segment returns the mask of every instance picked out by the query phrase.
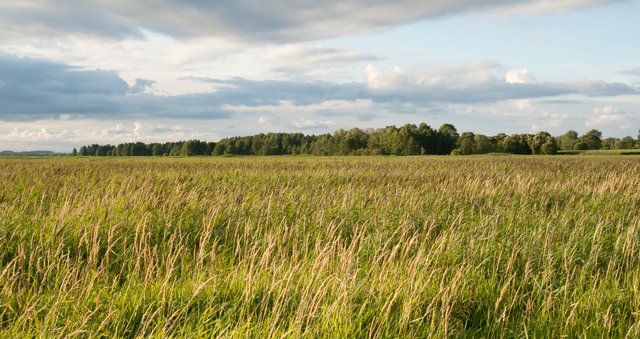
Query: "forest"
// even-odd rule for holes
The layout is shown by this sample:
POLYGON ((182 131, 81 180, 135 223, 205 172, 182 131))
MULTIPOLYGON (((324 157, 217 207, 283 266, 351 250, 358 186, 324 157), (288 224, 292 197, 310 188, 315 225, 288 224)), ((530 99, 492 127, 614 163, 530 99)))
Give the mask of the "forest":
POLYGON ((508 135, 503 133, 491 136, 467 132, 459 133, 453 124, 444 124, 436 130, 425 123, 417 125, 408 123, 401 127, 392 126, 376 129, 365 129, 355 128, 348 130, 341 129, 332 134, 310 135, 299 133, 271 133, 224 138, 215 143, 198 140, 146 144, 141 142, 106 145, 92 144, 73 150, 73 155, 86 156, 200 156, 251 155, 316 155, 320 156, 341 155, 461 155, 496 153, 519 154, 538 154, 553 155, 562 150, 592 150, 631 149, 640 147, 640 130, 637 140, 630 136, 622 138, 603 138, 602 132, 594 129, 580 135, 575 131, 571 130, 561 136, 553 136, 545 131, 534 134, 521 133, 508 135))

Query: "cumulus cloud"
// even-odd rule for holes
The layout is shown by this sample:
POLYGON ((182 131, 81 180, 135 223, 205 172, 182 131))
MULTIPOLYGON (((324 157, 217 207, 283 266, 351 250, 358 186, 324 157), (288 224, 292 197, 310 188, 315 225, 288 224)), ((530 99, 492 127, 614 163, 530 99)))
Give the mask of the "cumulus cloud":
POLYGON ((453 67, 447 66, 422 71, 404 72, 398 67, 386 69, 370 65, 365 69, 367 80, 367 87, 373 95, 376 100, 403 100, 416 103, 435 102, 467 103, 480 102, 489 102, 505 100, 547 97, 552 97, 575 94, 592 97, 598 96, 637 95, 639 91, 627 84, 619 83, 609 83, 601 81, 553 82, 535 82, 535 78, 526 70, 509 71, 505 74, 500 71, 504 68, 496 63, 488 61, 476 61, 453 67))
POLYGON ((25 150, 44 149, 63 152, 70 152, 72 148, 94 143, 109 144, 140 141, 149 142, 175 141, 196 138, 207 140, 214 140, 218 137, 212 128, 220 122, 204 123, 197 121, 192 122, 166 119, 129 120, 125 119, 92 119, 88 118, 66 121, 50 118, 27 122, 0 122, 0 149, 25 150))
POLYGON ((592 116, 586 121, 585 125, 589 127, 600 128, 604 127, 613 126, 617 127, 622 130, 629 129, 632 125, 632 119, 629 115, 622 111, 616 106, 609 105, 609 106, 600 107, 594 108, 592 116))
POLYGON ((535 78, 531 75, 527 69, 517 69, 515 70, 511 70, 507 72, 505 77, 505 81, 510 84, 531 84, 536 82, 535 78))
POLYGON ((455 123, 459 131, 468 130, 480 133, 494 134, 499 132, 510 133, 516 133, 545 131, 555 134, 565 133, 567 129, 576 128, 584 123, 584 118, 579 115, 567 113, 566 106, 548 103, 542 99, 515 99, 489 103, 463 104, 443 104, 442 108, 449 117, 454 117, 461 123, 455 123))
POLYGON ((116 142, 151 141, 155 141, 161 139, 174 138, 175 140, 188 138, 190 133, 194 133, 194 129, 188 128, 181 124, 171 125, 160 123, 160 124, 147 121, 135 120, 130 122, 117 122, 113 125, 104 128, 92 130, 88 135, 96 139, 116 142))
POLYGON ((49 140, 53 140, 61 138, 66 138, 73 137, 77 135, 76 131, 72 129, 54 129, 43 127, 38 128, 13 128, 9 129, 7 133, 0 135, 0 140, 5 139, 28 139, 49 140))
POLYGON ((258 124, 263 125, 271 125, 273 120, 271 117, 261 116, 259 117, 258 118, 258 124))
POLYGON ((327 120, 322 121, 316 120, 300 119, 298 120, 293 122, 293 126, 296 128, 301 129, 310 129, 325 128, 333 126, 335 124, 333 121, 327 120))
POLYGON ((447 88, 452 90, 469 88, 473 86, 483 86, 496 79, 500 70, 500 65, 494 62, 485 60, 480 60, 453 66, 440 64, 434 64, 429 68, 425 70, 416 70, 406 71, 397 66, 387 69, 369 64, 365 69, 368 88, 378 91, 394 91, 398 90, 407 91, 412 91, 429 88, 447 88))
POLYGON ((211 1, 189 0, 181 1, 161 0, 141 1, 117 0, 97 0, 79 3, 73 0, 42 0, 35 2, 8 0, 0 3, 0 21, 5 31, 21 31, 30 34, 50 35, 54 33, 95 35, 118 39, 129 37, 143 38, 143 29, 178 37, 225 36, 243 40, 296 41, 332 37, 364 32, 451 14, 490 10, 501 11, 516 11, 520 13, 536 13, 557 12, 618 2, 619 0, 528 0, 517 1, 495 0, 479 1, 467 0, 437 1, 401 0, 395 1, 371 0, 367 1, 349 0, 333 0, 323 1, 321 6, 314 0, 289 1, 269 0, 257 2, 249 0, 231 1, 211 1))
MULTIPOLYGON (((126 117, 131 118, 154 117, 170 117, 190 119, 221 119, 243 110, 239 108, 272 106, 284 110, 288 104, 296 109, 303 106, 322 112, 338 114, 342 111, 349 112, 354 105, 365 111, 367 103, 392 103, 400 111, 407 109, 412 110, 431 103, 479 103, 506 100, 561 96, 569 94, 588 96, 612 96, 639 93, 627 84, 592 81, 563 82, 508 83, 500 75, 501 65, 485 61, 474 62, 452 67, 439 67, 421 72, 406 73, 399 68, 385 69, 370 65, 365 68, 367 83, 339 83, 315 81, 298 81, 252 80, 241 78, 220 79, 210 78, 192 78, 192 80, 209 84, 216 88, 212 92, 171 96, 140 93, 143 88, 148 88, 152 83, 142 80, 131 87, 114 72, 99 70, 83 70, 59 63, 0 55, 0 77, 4 84, 4 90, 0 92, 0 120, 33 120, 45 117, 126 117)), ((244 113, 261 114, 257 111, 245 109, 244 113)))
POLYGON ((407 86, 408 75, 397 66, 390 69, 385 69, 368 64, 365 69, 365 73, 367 80, 367 87, 374 90, 393 90, 407 86))

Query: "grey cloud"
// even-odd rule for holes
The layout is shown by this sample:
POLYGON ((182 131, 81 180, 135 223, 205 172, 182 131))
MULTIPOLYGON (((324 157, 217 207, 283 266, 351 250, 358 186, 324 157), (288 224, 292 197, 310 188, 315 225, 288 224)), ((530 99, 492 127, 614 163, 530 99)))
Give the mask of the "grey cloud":
POLYGON ((193 117, 218 118, 228 116, 228 113, 219 110, 217 104, 204 95, 190 95, 170 97, 145 94, 129 95, 133 90, 149 83, 144 80, 131 88, 116 72, 100 70, 83 70, 59 63, 0 54, 0 82, 4 84, 0 96, 0 120, 25 121, 68 115, 105 118, 123 116, 163 116, 174 117, 183 115, 193 117))
MULTIPOLYGON (((0 82, 4 88, 0 92, 0 121, 28 121, 65 115, 98 118, 139 118, 168 117, 182 119, 216 119, 232 117, 235 113, 226 107, 233 106, 259 107, 264 106, 278 106, 285 102, 292 103, 296 106, 305 106, 332 101, 353 101, 361 99, 386 104, 390 113, 404 113, 430 106, 436 103, 487 103, 510 99, 556 97, 564 95, 595 96, 638 95, 639 91, 625 84, 598 82, 584 82, 511 84, 496 78, 467 85, 444 83, 425 86, 406 86, 389 90, 377 90, 369 88, 365 83, 346 83, 264 80, 258 81, 241 78, 222 79, 196 78, 190 79, 217 85, 215 92, 172 96, 164 96, 145 93, 133 94, 137 90, 152 83, 147 80, 141 80, 131 87, 114 72, 83 70, 59 63, 0 55, 0 82)), ((335 114, 334 110, 326 110, 326 114, 335 114)), ((323 110, 319 108, 317 114, 322 114, 323 110)))
POLYGON ((639 93, 626 84, 616 83, 594 82, 548 82, 528 84, 511 84, 496 80, 485 84, 472 86, 460 89, 454 89, 443 87, 420 88, 418 93, 412 93, 408 96, 423 100, 441 102, 479 103, 515 99, 550 97, 554 97, 572 94, 576 94, 593 97, 598 96, 615 96, 629 94, 637 94, 639 93))
POLYGON ((20 4, 21 1, 10 0, 0 3, 0 22, 5 24, 4 30, 28 33, 30 36, 39 34, 46 36, 58 32, 63 33, 97 35, 115 39, 134 38, 143 38, 144 35, 137 24, 128 15, 120 13, 114 8, 109 8, 99 4, 78 3, 77 1, 69 0, 56 1, 48 0, 20 4))
POLYGON ((382 103, 394 102, 399 103, 412 103, 422 105, 427 105, 431 103, 463 103, 467 104, 495 102, 505 100, 533 98, 554 97, 575 94, 586 96, 613 96, 629 94, 637 95, 639 92, 624 84, 617 84, 599 83, 586 87, 581 83, 550 83, 528 84, 513 84, 494 82, 489 84, 459 88, 450 88, 433 86, 410 89, 405 88, 392 91, 372 91, 371 97, 375 102, 382 103))
POLYGON ((127 92, 129 86, 117 74, 107 71, 84 71, 62 64, 47 61, 24 58, 18 58, 13 56, 0 54, 0 78, 8 91, 2 95, 27 95, 45 93, 70 94, 86 93, 99 94, 123 94, 127 92))
POLYGON ((356 53, 344 49, 323 47, 294 45, 287 45, 276 49, 267 54, 266 59, 277 66, 272 69, 276 72, 287 74, 314 71, 321 69, 350 65, 354 63, 358 63, 378 60, 378 57, 370 54, 356 53))
POLYGON ((181 1, 163 0, 138 1, 122 0, 97 0, 79 3, 74 0, 42 0, 26 6, 17 4, 15 0, 0 2, 0 22, 5 23, 5 28, 16 26, 25 29, 46 29, 64 34, 93 34, 112 38, 141 37, 143 29, 161 32, 175 37, 210 36, 229 36, 248 41, 266 40, 271 41, 299 41, 356 34, 440 16, 486 10, 507 10, 520 8, 532 12, 559 11, 618 2, 621 0, 556 0, 550 5, 548 0, 487 0, 483 1, 465 0, 442 1, 438 0, 400 0, 396 1, 378 0, 327 0, 318 5, 318 1, 306 0, 292 1, 270 0, 259 1, 251 0, 223 1, 188 0, 181 1))
POLYGON ((254 81, 242 78, 234 78, 227 80, 200 78, 192 78, 192 79, 226 86, 209 95, 209 99, 213 98, 226 104, 254 106, 263 105, 275 105, 282 101, 291 101, 298 105, 305 105, 330 100, 351 100, 361 98, 367 98, 369 95, 364 84, 356 83, 339 84, 328 82, 275 81, 277 80, 254 81))
POLYGON ((627 84, 619 83, 609 83, 600 81, 554 82, 535 82, 532 75, 528 82, 515 82, 508 77, 514 70, 507 72, 506 80, 501 65, 490 61, 477 61, 454 67, 438 67, 422 73, 407 73, 398 68, 384 69, 370 65, 366 66, 367 85, 375 100, 379 102, 387 102, 391 100, 424 104, 432 102, 445 103, 483 103, 514 99, 553 97, 557 97, 565 95, 577 95, 589 97, 614 96, 640 93, 640 91, 627 84))
POLYGON ((547 100, 541 101, 542 103, 551 104, 558 104, 565 105, 574 104, 578 104, 582 102, 578 100, 564 99, 550 99, 552 100, 547 100))
POLYGON ((640 76, 640 67, 636 68, 633 68, 621 71, 620 73, 635 76, 640 76))
POLYGON ((152 88, 155 83, 155 81, 143 79, 136 79, 135 82, 134 87, 133 85, 130 89, 130 93, 137 94, 144 93, 146 89, 152 88))
POLYGON ((404 87, 388 91, 372 90, 362 83, 305 82, 301 81, 276 81, 272 80, 256 81, 240 78, 234 78, 226 80, 205 78, 190 78, 198 81, 222 85, 215 93, 194 95, 205 103, 215 103, 227 105, 261 106, 266 105, 277 105, 283 101, 290 101, 297 105, 309 105, 331 100, 347 100, 370 99, 378 103, 388 103, 401 105, 410 104, 428 105, 432 103, 484 103, 515 99, 532 98, 557 97, 565 95, 578 95, 590 97, 628 95, 639 95, 639 91, 623 83, 589 82, 548 82, 528 84, 511 84, 495 79, 485 83, 469 86, 452 88, 440 85, 404 87))

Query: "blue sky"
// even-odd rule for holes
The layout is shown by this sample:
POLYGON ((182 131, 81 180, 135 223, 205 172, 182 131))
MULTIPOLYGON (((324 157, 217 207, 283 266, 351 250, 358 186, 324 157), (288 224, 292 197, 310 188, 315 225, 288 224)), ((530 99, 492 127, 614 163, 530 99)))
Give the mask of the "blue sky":
POLYGON ((398 1, 364 0, 294 1, 271 0, 226 2, 151 0, 147 1, 97 0, 80 3, 70 0, 7 0, 0 3, 0 148, 17 150, 48 149, 66 151, 87 143, 154 142, 197 138, 215 141, 226 136, 276 131, 322 133, 353 127, 365 128, 425 122, 436 128, 444 122, 452 123, 460 130, 487 134, 546 131, 559 135, 572 128, 581 133, 596 127, 608 136, 636 135, 640 125, 640 49, 637 36, 640 31, 640 7, 636 1, 580 0, 398 1))

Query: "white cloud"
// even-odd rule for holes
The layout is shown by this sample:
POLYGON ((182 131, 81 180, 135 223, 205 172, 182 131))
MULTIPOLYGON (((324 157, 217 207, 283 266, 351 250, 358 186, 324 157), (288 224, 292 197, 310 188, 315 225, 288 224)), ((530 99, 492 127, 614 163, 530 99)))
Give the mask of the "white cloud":
POLYGON ((288 44, 286 45, 271 47, 265 53, 264 58, 267 63, 273 66, 274 71, 290 75, 293 73, 324 72, 328 69, 349 66, 355 63, 359 63, 378 59, 374 55, 358 53, 341 48, 335 48, 320 46, 314 46, 298 44, 288 44))
POLYGON ((514 69, 516 70, 511 70, 507 72, 505 77, 505 81, 510 84, 529 84, 536 83, 535 78, 531 75, 527 69, 514 69))
POLYGON ((86 135, 99 140, 113 140, 112 143, 119 142, 149 141, 166 140, 180 140, 193 138, 189 136, 194 133, 199 133, 196 129, 188 127, 182 124, 174 124, 170 125, 165 123, 155 123, 148 121, 135 120, 131 122, 118 122, 111 126, 100 130, 91 130, 86 135))
POLYGON ((77 135, 77 131, 70 129, 52 129, 44 127, 36 128, 16 127, 9 130, 9 133, 2 135, 0 140, 23 139, 54 140, 60 138, 66 138, 73 137, 77 135))
POLYGON ((400 88, 406 86, 408 74, 405 73, 397 66, 391 69, 385 69, 369 64, 365 67, 365 73, 367 81, 367 87, 374 90, 395 90, 400 88))
POLYGON ((131 37, 140 38, 145 30, 157 32, 176 37, 224 37, 235 40, 256 41, 297 41, 356 34, 447 15, 491 10, 532 14, 557 12, 618 2, 617 0, 528 0, 520 1, 490 0, 481 1, 467 0, 440 1, 436 0, 399 0, 395 1, 325 0, 321 5, 311 0, 290 1, 266 0, 258 2, 246 1, 209 1, 187 0, 183 1, 161 0, 141 1, 119 0, 96 0, 78 3, 74 0, 42 0, 35 2, 9 0, 0 3, 0 25, 4 32, 15 33, 26 32, 30 35, 53 36, 57 34, 104 36, 115 39, 131 37))
MULTIPOLYGON (((311 74, 315 79, 346 82, 353 79, 353 73, 349 73, 350 78, 340 76, 349 72, 348 66, 355 63, 372 62, 376 56, 365 53, 308 42, 322 39, 376 32, 418 21, 449 15, 518 9, 519 13, 537 13, 554 12, 618 2, 614 0, 536 0, 512 1, 498 0, 476 1, 469 0, 435 1, 404 0, 392 1, 328 0, 319 5, 311 0, 291 1, 269 0, 259 1, 210 1, 188 0, 182 1, 160 0, 140 1, 118 0, 96 0, 80 2, 73 0, 44 0, 34 1, 6 0, 0 2, 0 50, 16 55, 43 58, 89 69, 106 69, 115 71, 127 82, 132 83, 137 79, 149 79, 156 82, 153 88, 146 88, 146 93, 171 95, 208 91, 212 89, 181 80, 190 75, 221 78, 240 76, 257 79, 296 77, 311 74)), ((386 75, 370 88, 383 88, 394 85, 386 75)), ((435 74, 422 80, 428 83, 441 76, 446 79, 446 74, 435 74)))
POLYGON ((420 70, 404 71, 398 66, 390 69, 386 69, 369 64, 365 69, 365 73, 367 80, 367 85, 370 89, 384 91, 397 90, 401 89, 411 91, 421 88, 431 88, 436 87, 454 89, 462 89, 474 86, 485 85, 495 80, 501 66, 494 62, 485 60, 479 60, 452 66, 439 63, 435 63, 425 70, 420 70))
POLYGON ((273 120, 271 117, 261 116, 259 117, 258 118, 258 124, 263 125, 271 125, 273 121, 273 120))
POLYGON ((640 76, 640 67, 634 67, 636 68, 630 68, 622 71, 619 73, 635 76, 640 76))
POLYGON ((457 116, 457 120, 471 123, 470 131, 483 132, 477 126, 482 125, 486 130, 489 126, 488 133, 504 132, 509 133, 518 133, 531 132, 546 131, 558 134, 562 133, 565 127, 578 125, 581 121, 580 117, 565 112, 563 107, 556 107, 546 104, 543 100, 525 99, 518 99, 514 100, 507 100, 494 103, 468 104, 454 104, 444 105, 444 110, 457 116))
POLYGON ((539 0, 535 1, 524 1, 512 8, 511 12, 530 14, 557 13, 578 9, 596 6, 611 4, 617 2, 623 2, 621 1, 599 0, 539 0))
POLYGON ((43 119, 29 122, 0 122, 0 150, 7 149, 20 151, 41 149, 64 152, 70 152, 72 148, 77 148, 83 145, 96 143, 105 144, 116 144, 126 142, 159 142, 184 140, 196 138, 207 140, 218 140, 219 134, 212 129, 220 123, 186 121, 184 122, 167 119, 138 120, 130 121, 125 120, 85 119, 64 120, 56 119, 43 119))
POLYGON ((599 128, 609 126, 613 126, 617 127, 622 130, 628 129, 632 126, 631 122, 631 118, 625 113, 621 111, 618 107, 609 105, 604 107, 594 108, 592 116, 586 121, 585 125, 589 127, 599 128))
POLYGON ((299 120, 293 122, 293 126, 296 128, 301 129, 306 129, 325 128, 333 126, 336 122, 329 120, 317 120, 301 119, 297 119, 299 120))
POLYGON ((533 102, 531 99, 517 99, 519 100, 514 100, 512 101, 517 110, 523 112, 530 111, 535 108, 534 107, 533 102))
POLYGON ((238 113, 261 113, 270 112, 270 117, 262 116, 258 117, 258 123, 263 124, 268 124, 274 122, 273 116, 298 116, 302 114, 309 115, 315 115, 315 114, 327 116, 339 115, 344 116, 364 116, 372 114, 372 111, 378 111, 386 105, 384 104, 376 104, 370 99, 357 99, 355 100, 325 100, 317 103, 305 104, 298 104, 289 100, 284 100, 272 105, 258 105, 254 106, 242 105, 224 105, 223 109, 227 111, 238 113))
POLYGON ((397 90, 401 89, 405 90, 414 91, 420 88, 433 88, 435 87, 453 89, 461 89, 488 84, 496 80, 501 66, 495 62, 484 60, 478 60, 452 66, 440 63, 432 63, 429 68, 422 70, 403 71, 399 66, 390 69, 386 69, 371 65, 367 65, 365 71, 368 87, 375 90, 397 90))

